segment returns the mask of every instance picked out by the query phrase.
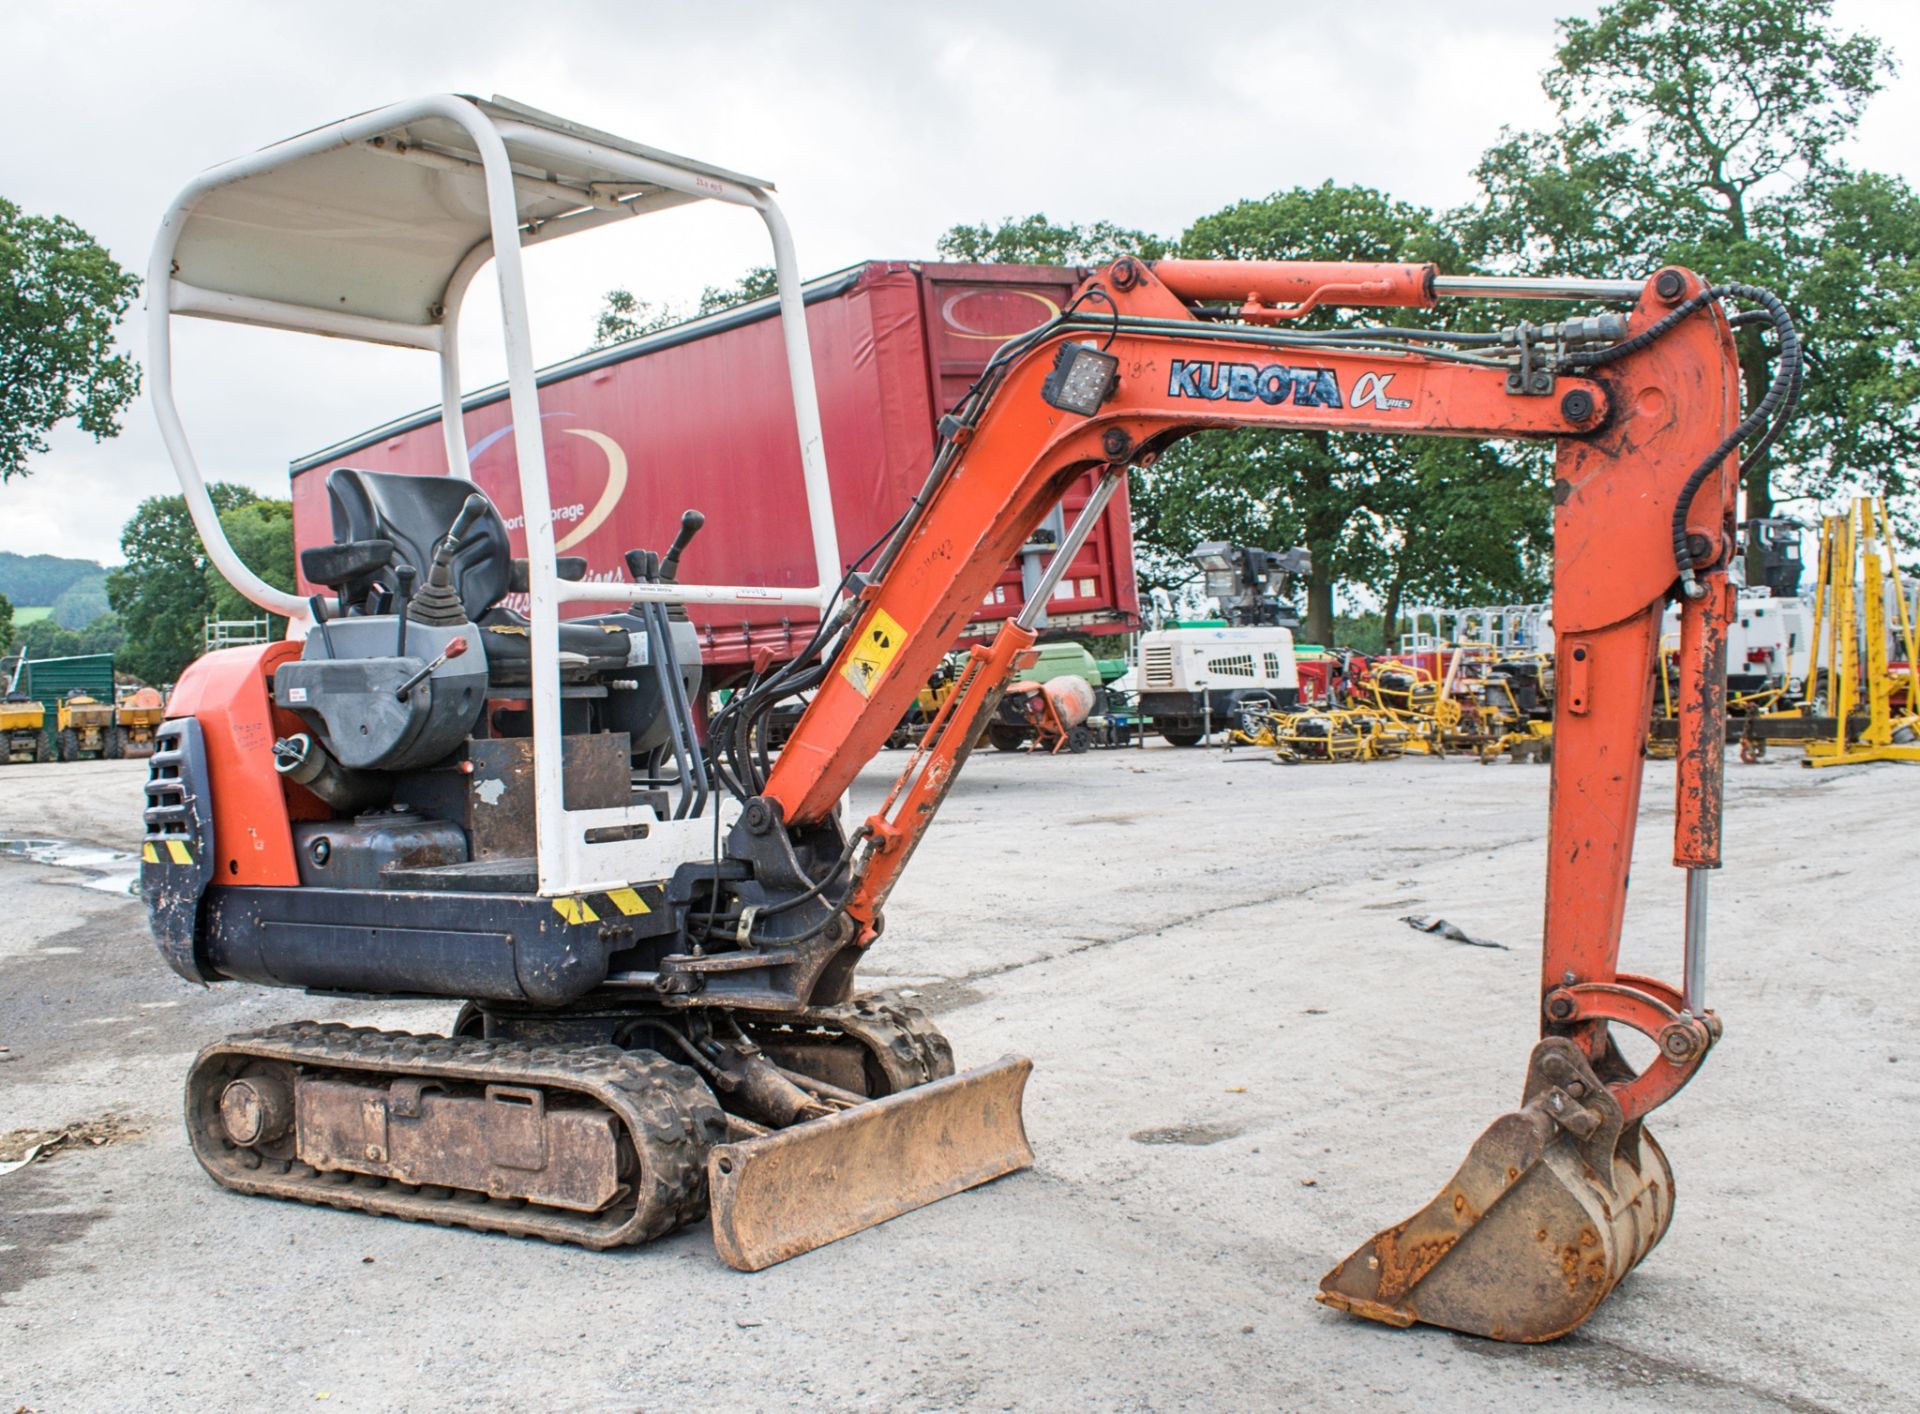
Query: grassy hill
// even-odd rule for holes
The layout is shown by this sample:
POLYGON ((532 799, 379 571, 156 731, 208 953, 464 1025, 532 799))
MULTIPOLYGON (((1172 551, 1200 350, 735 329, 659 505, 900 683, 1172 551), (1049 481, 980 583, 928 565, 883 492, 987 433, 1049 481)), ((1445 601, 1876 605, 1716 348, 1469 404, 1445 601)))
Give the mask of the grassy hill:
POLYGON ((23 627, 39 618, 52 617, 63 627, 78 630, 106 610, 104 568, 92 560, 41 554, 29 555, 0 551, 0 590, 15 606, 15 624, 23 627))

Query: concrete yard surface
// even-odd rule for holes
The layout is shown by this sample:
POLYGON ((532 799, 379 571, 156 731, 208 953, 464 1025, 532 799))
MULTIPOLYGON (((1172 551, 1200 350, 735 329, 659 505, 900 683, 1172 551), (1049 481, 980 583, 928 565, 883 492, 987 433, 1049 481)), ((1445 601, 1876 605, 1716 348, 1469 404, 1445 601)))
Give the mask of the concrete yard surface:
MULTIPOLYGON (((124 856, 137 846, 142 762, 0 767, 0 838, 54 842, 0 849, 0 1133, 92 1126, 0 1179, 0 1409, 1108 1410, 1920 1409, 1920 1292, 1911 1255, 1920 1203, 1920 976, 1911 827, 1920 774, 1894 766, 1807 772, 1788 758, 1728 770, 1726 867, 1714 881, 1709 997, 1727 1032, 1695 1082, 1651 1120, 1677 1175, 1670 1235, 1580 1331, 1548 1347, 1508 1346, 1431 1329, 1395 1330, 1338 1314, 1311 1300, 1325 1269, 1434 1194, 1487 1123, 1514 1106, 1536 1023, 1547 769, 1455 759, 1283 768, 1262 754, 1155 747, 1066 758, 976 754, 893 898, 866 982, 913 989, 950 1034, 962 1066, 1020 1051, 1036 1062, 1026 1113, 1036 1167, 754 1276, 721 1266, 703 1228, 609 1255, 222 1193, 196 1166, 181 1128, 180 1084, 194 1051, 222 1034, 302 1016, 432 1031, 451 1024, 454 1005, 346 1001, 230 985, 202 991, 169 974, 149 941, 124 856), (1469 947, 1408 928, 1404 914, 1437 915, 1505 948, 1469 947)), ((1622 967, 1678 980, 1682 892, 1671 852, 1671 764, 1650 763, 1622 967)), ((860 779, 855 811, 873 807, 903 757, 885 752, 860 779)))

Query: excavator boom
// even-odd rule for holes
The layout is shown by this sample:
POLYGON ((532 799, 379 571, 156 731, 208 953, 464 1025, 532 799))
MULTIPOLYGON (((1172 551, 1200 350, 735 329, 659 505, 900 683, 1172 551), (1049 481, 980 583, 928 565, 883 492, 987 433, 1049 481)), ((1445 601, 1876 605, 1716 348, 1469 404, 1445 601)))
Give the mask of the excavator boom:
MULTIPOLYGON (((1120 260, 1089 279, 1061 319, 1007 346, 954 419, 932 479, 846 607, 814 697, 758 792, 765 812, 794 830, 817 827, 879 748, 1005 564, 1078 476, 1102 468, 1106 485, 1187 435, 1218 428, 1552 440, 1558 664, 1539 1042, 1528 1065, 1519 1109, 1493 1124, 1429 1208, 1371 1240, 1326 1277, 1322 1301, 1394 1325, 1421 1321, 1511 1340, 1548 1340, 1578 1325, 1662 1236, 1672 1213, 1672 1173, 1641 1121, 1692 1078, 1720 1031, 1704 1002, 1705 880, 1719 862, 1726 631, 1739 445, 1790 410, 1798 376, 1742 421, 1733 335, 1720 301, 1734 293, 1766 307, 1794 364, 1798 345, 1778 301, 1745 287, 1712 290, 1677 268, 1604 294, 1633 293, 1628 314, 1507 329, 1497 342, 1450 343, 1445 333, 1363 326, 1309 331, 1292 322, 1321 305, 1423 307, 1474 286, 1423 266, 1120 260), (1682 986, 1616 970, 1661 609, 1682 594, 1681 749, 1677 762, 1675 864, 1689 872, 1682 986), (1651 1036, 1658 1055, 1636 1074, 1613 1043, 1614 1023, 1651 1036)), ((869 946, 883 928, 881 906, 1033 637, 1029 623, 1009 622, 993 645, 976 649, 887 803, 861 826, 840 907, 854 948, 869 946)), ((1490 282, 1497 294, 1573 294, 1565 288, 1490 282)))

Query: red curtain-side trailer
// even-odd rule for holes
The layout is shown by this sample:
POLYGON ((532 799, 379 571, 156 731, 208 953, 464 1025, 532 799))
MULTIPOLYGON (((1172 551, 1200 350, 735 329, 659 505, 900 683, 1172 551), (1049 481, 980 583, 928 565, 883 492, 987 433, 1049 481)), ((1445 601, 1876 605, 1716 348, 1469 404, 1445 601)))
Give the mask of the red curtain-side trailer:
MULTIPOLYGON (((793 412, 774 304, 769 298, 554 365, 539 376, 558 553, 585 557, 590 579, 621 581, 628 548, 665 549, 687 508, 704 511, 707 524, 686 553, 680 575, 685 581, 803 586, 814 577, 793 412)), ((805 297, 840 546, 849 558, 879 539, 920 489, 934 458, 938 419, 955 405, 1003 342, 1054 316, 1077 282, 1077 272, 1054 267, 872 262, 809 283, 805 297)), ((1138 627, 1140 615, 1124 486, 1052 595, 1044 632, 1115 633, 1138 627)), ((436 409, 399 419, 312 455, 291 467, 297 545, 325 543, 331 534, 325 477, 336 466, 435 475, 445 464, 436 409)), ((777 659, 803 647, 815 624, 781 606, 690 605, 708 665, 723 682, 764 647, 777 659)), ((464 403, 472 477, 500 507, 520 554, 525 552, 505 385, 473 393, 464 403)), ((1092 475, 1068 491, 1063 507, 1007 569, 978 611, 967 637, 982 636, 1021 611, 1051 545, 1093 489, 1092 475)))

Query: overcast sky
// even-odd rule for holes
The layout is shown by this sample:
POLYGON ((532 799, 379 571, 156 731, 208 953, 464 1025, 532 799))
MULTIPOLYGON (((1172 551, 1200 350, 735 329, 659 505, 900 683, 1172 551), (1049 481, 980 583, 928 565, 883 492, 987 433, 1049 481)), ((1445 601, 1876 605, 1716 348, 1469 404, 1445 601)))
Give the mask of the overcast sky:
MULTIPOLYGON (((1550 60, 1555 14, 1593 12, 1593 4, 1317 0, 1258 5, 973 0, 963 5, 888 3, 787 4, 465 0, 461 3, 12 2, 0 18, 0 193, 30 211, 70 216, 141 274, 163 205, 197 170, 336 118, 429 91, 501 94, 640 141, 775 181, 809 276, 869 258, 927 257, 949 224, 1040 211, 1062 221, 1104 219, 1165 233, 1236 199, 1327 179, 1370 185, 1436 207, 1471 197, 1470 167, 1503 125, 1536 126, 1551 117, 1537 79, 1550 60)), ((284 495, 288 460, 436 398, 430 355, 178 320, 174 357, 182 412, 206 473, 284 495)), ((768 258, 762 227, 746 212, 696 207, 573 238, 529 254, 536 356, 548 364, 587 346, 601 292, 614 285, 678 304, 768 258)), ((144 397, 129 410, 121 437, 102 444, 63 430, 28 479, 0 487, 0 549, 118 560, 118 531, 141 497, 176 489, 144 397)), ((1920 182, 1920 70, 1909 71, 1875 102, 1851 159, 1920 182)), ((1920 6, 1888 0, 1839 0, 1841 22, 1874 30, 1920 65, 1920 6)), ((462 351, 469 387, 496 380, 502 368, 484 279, 470 295, 462 351)), ((124 336, 144 363, 145 319, 136 308, 124 336)))

